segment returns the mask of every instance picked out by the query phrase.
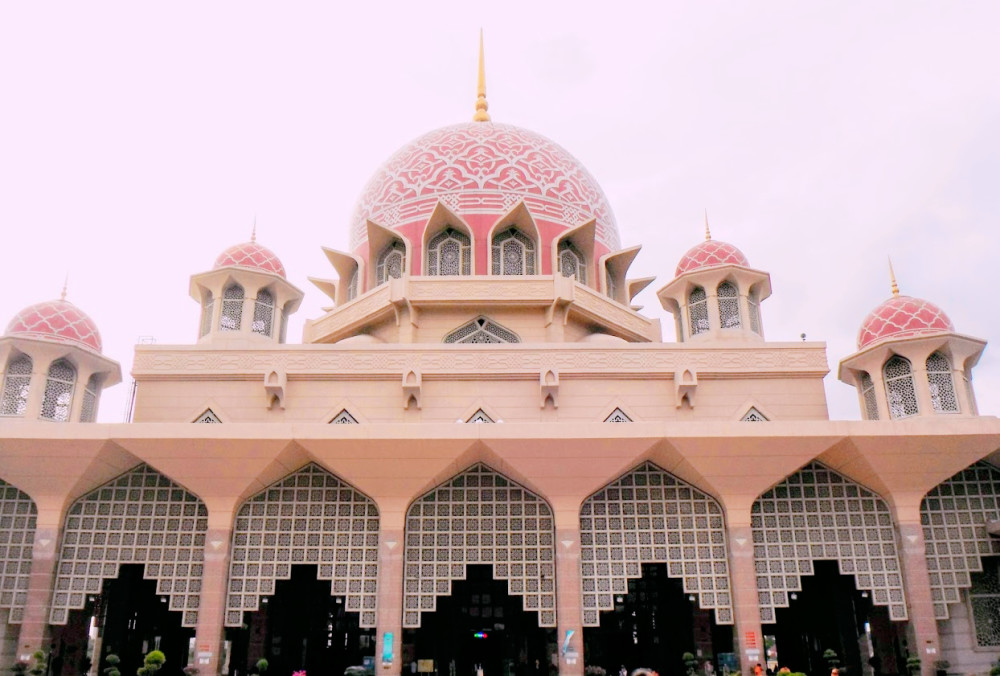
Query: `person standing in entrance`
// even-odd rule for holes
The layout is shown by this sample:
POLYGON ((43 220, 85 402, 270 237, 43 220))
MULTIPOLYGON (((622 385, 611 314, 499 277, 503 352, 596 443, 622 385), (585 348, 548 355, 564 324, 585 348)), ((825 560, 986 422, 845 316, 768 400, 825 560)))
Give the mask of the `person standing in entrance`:
POLYGON ((762 665, 758 663, 753 667, 753 672, 754 676, 763 676, 764 672, 762 665))

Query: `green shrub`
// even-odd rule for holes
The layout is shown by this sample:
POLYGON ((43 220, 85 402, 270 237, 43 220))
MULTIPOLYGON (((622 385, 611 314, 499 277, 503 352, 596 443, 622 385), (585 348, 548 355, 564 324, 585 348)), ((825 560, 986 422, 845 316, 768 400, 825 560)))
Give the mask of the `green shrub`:
POLYGON ((269 663, 267 659, 261 657, 255 664, 255 668, 258 674, 262 675, 266 673, 269 667, 269 663))

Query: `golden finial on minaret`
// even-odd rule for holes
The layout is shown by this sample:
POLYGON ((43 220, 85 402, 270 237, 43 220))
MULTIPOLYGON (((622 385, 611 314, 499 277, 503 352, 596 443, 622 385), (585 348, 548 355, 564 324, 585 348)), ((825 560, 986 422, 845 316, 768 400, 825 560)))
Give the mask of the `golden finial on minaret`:
POLYGON ((65 301, 66 299, 68 284, 68 272, 64 279, 64 284, 61 293, 60 300, 65 301))
POLYGON ((711 240, 711 236, 707 214, 707 209, 705 209, 705 237, 706 241, 711 240))
POLYGON ((255 243, 256 241, 256 217, 255 215, 252 229, 251 240, 250 238, 251 243, 255 243))
POLYGON ((891 257, 889 257, 888 261, 891 284, 891 290, 894 297, 899 297, 899 290, 895 276, 891 260, 891 257))
POLYGON ((488 105, 486 98, 485 71, 483 32, 481 28, 480 36, 478 74, 477 100, 475 106, 476 110, 474 115, 473 120, 479 122, 483 122, 490 121, 490 116, 487 111, 488 105))

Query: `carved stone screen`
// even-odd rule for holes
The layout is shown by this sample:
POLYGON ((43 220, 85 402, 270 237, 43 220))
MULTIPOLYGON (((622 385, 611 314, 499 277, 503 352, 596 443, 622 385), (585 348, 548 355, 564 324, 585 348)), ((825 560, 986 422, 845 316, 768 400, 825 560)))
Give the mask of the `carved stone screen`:
POLYGON ((478 463, 415 501, 407 511, 404 580, 404 628, 420 627, 422 613, 435 611, 437 597, 451 594, 452 581, 465 579, 467 564, 492 564, 494 578, 507 581, 508 593, 523 598, 523 609, 538 612, 540 627, 556 627, 554 521, 550 507, 543 499, 483 464, 478 463))
POLYGON ((36 528, 37 509, 34 503, 26 493, 7 483, 0 480, 0 555, 0 608, 9 609, 9 623, 21 623, 23 616, 31 568, 33 542, 36 528))
POLYGON ((642 577, 642 563, 667 563, 668 577, 681 579, 685 594, 697 594, 702 609, 714 609, 717 624, 733 624, 733 615, 724 520, 721 507, 711 496, 684 483, 652 463, 646 462, 587 499, 581 509, 581 572, 583 595, 583 626, 600 626, 600 612, 614 609, 614 595, 628 593, 628 580, 642 577))
POLYGON ((66 624, 70 610, 83 609, 88 594, 100 594, 103 580, 117 578, 120 564, 144 563, 144 578, 157 580, 156 593, 169 598, 169 609, 182 612, 182 626, 196 627, 202 581, 204 546, 207 527, 207 509, 198 498, 147 465, 142 464, 82 497, 70 507, 65 523, 50 617, 51 624, 66 624))
POLYGON ((978 462, 938 485, 927 494, 921 504, 921 518, 925 540, 926 558, 936 619, 949 619, 948 605, 961 601, 960 589, 971 587, 970 573, 983 571, 982 557, 1000 554, 1000 540, 990 536, 986 529, 987 522, 1000 519, 1000 470, 985 462, 978 462))
POLYGON ((890 620, 906 620, 907 616, 895 531, 887 503, 878 495, 817 462, 812 462, 758 498, 753 505, 751 521, 761 621, 766 624, 775 622, 775 608, 789 606, 789 593, 801 591, 801 576, 814 574, 813 560, 837 560, 840 574, 853 574, 858 590, 870 591, 873 604, 888 607, 890 620))
POLYGON ((274 595, 275 581, 290 578, 293 564, 317 565, 318 579, 331 581, 331 595, 345 598, 345 609, 360 614, 360 627, 375 627, 378 560, 379 514, 374 501, 316 464, 311 463, 249 499, 240 507, 234 527, 225 626, 241 626, 244 611, 258 611, 261 596, 274 595))

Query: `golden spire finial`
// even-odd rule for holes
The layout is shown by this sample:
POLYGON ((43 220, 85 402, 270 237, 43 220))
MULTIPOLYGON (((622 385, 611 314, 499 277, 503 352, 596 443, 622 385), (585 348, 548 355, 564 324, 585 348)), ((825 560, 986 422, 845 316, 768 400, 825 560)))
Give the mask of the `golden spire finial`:
POLYGON ((705 237, 706 241, 711 240, 711 236, 707 214, 707 209, 705 209, 705 237))
POLYGON ((251 240, 250 238, 251 243, 255 243, 256 241, 256 217, 255 215, 252 229, 251 240))
POLYGON ((61 293, 60 300, 65 301, 66 299, 68 284, 68 272, 64 279, 64 284, 61 293))
POLYGON ((891 284, 891 288, 892 294, 895 297, 899 296, 899 290, 895 276, 891 260, 889 256, 888 261, 891 284))
POLYGON ((485 69, 483 32, 481 28, 480 35, 477 96, 475 107, 476 111, 472 120, 479 122, 490 121, 490 116, 487 111, 488 105, 486 98, 485 69))

